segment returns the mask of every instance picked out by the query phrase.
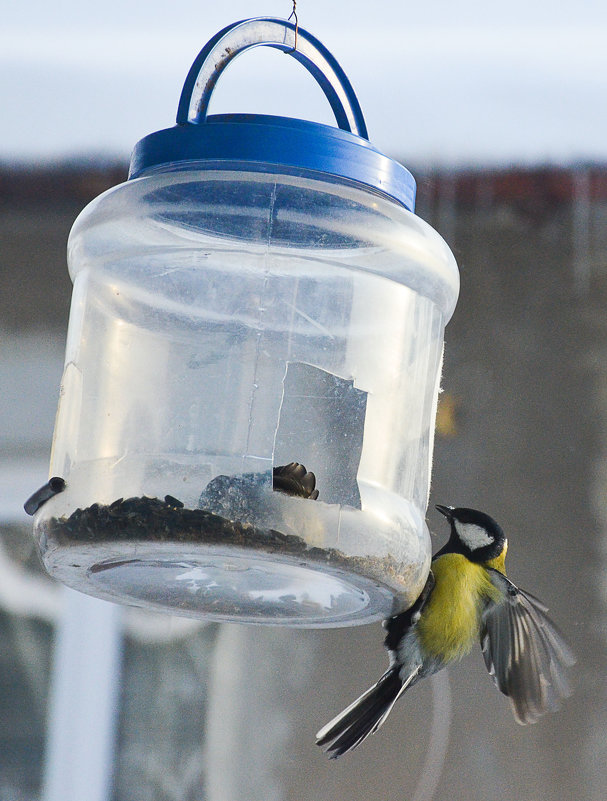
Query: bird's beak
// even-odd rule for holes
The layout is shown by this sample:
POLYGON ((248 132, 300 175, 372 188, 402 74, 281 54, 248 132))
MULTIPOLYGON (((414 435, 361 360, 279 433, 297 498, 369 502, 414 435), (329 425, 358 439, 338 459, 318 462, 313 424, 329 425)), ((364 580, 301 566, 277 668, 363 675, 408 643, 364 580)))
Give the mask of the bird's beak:
POLYGON ((450 507, 438 504, 435 507, 440 513, 450 520, 454 509, 454 507, 450 507))

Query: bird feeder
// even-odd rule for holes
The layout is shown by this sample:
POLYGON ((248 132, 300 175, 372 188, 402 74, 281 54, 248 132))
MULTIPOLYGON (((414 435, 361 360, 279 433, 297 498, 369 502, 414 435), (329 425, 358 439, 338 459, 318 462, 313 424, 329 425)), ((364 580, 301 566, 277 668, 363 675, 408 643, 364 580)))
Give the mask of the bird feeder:
POLYGON ((184 84, 175 127, 149 134, 134 147, 128 180, 97 197, 78 217, 69 236, 68 257, 73 293, 49 481, 28 503, 41 556, 48 572, 77 590, 110 600, 209 619, 308 626, 350 625, 379 619, 408 607, 423 586, 431 557, 425 521, 444 331, 458 295, 458 270, 450 250, 434 230, 414 214, 415 183, 409 171, 370 144, 358 101, 344 72, 320 42, 287 21, 263 17, 233 24, 214 36, 197 57, 184 84), (222 72, 234 57, 259 44, 277 48, 300 62, 317 81, 331 105, 338 127, 283 117, 241 114, 207 116, 208 101, 222 72))

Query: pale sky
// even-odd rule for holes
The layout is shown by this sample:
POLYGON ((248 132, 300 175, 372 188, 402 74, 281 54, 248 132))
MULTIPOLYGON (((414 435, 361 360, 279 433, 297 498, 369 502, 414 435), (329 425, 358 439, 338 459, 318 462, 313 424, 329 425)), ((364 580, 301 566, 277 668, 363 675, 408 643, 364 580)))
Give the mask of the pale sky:
MULTIPOLYGON (((389 154, 412 164, 484 164, 607 161, 607 4, 602 0, 580 0, 575 6, 547 0, 518 0, 497 4, 472 0, 427 0, 423 4, 398 0, 298 0, 299 24, 323 42, 345 69, 361 102, 372 142, 389 154)), ((152 131, 173 125, 182 84, 196 54, 213 34, 233 21, 253 16, 289 16, 291 0, 222 0, 146 0, 104 0, 103 4, 76 0, 24 0, 20 3, 4 1, 0 31, 0 160, 49 159, 89 155, 126 158, 136 141, 152 131)), ((278 114, 335 124, 329 106, 318 86, 301 65, 278 51, 259 47, 239 57, 223 75, 216 89, 210 112, 241 111, 278 114)))

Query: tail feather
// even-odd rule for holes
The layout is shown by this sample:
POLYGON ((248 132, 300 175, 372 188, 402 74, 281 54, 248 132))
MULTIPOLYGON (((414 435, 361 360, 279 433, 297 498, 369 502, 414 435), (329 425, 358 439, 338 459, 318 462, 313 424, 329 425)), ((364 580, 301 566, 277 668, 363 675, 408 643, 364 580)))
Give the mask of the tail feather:
POLYGON ((330 757, 334 759, 355 748, 368 736, 377 731, 386 719, 399 696, 410 683, 411 679, 404 683, 400 677, 398 666, 393 666, 369 689, 319 731, 316 736, 317 745, 323 747, 330 757))

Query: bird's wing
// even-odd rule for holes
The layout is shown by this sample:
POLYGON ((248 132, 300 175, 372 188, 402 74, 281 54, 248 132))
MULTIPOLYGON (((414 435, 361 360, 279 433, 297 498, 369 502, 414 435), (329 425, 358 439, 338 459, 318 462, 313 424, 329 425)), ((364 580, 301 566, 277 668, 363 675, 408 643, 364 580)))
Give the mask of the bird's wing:
POLYGON ((305 466, 296 462, 292 462, 287 465, 278 466, 273 469, 273 489, 287 494, 315 500, 318 498, 319 492, 315 487, 316 483, 315 473, 306 470, 305 466))
POLYGON ((545 712, 559 709, 561 700, 572 693, 567 678, 567 669, 575 663, 575 657, 563 637, 547 615, 547 608, 532 595, 518 588, 497 570, 489 569, 491 583, 499 590, 501 600, 488 602, 482 614, 481 645, 486 666, 496 685, 510 699, 516 721, 522 724, 533 723, 545 712))
POLYGON ((391 654, 395 654, 405 635, 419 620, 422 610, 427 602, 435 585, 435 580, 434 575, 430 569, 426 582, 422 591, 411 607, 405 611, 387 619, 383 624, 387 632, 384 644, 391 654))

